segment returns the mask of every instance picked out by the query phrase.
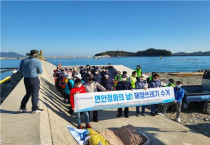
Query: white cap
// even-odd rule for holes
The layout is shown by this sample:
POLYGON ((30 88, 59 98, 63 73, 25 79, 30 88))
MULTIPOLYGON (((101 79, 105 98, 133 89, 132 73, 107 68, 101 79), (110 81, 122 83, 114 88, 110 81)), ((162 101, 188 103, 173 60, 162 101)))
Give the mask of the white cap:
POLYGON ((68 74, 64 76, 68 79, 71 79, 73 77, 69 74, 68 74))
POLYGON ((81 74, 77 74, 75 75, 74 76, 80 79, 82 78, 81 74))

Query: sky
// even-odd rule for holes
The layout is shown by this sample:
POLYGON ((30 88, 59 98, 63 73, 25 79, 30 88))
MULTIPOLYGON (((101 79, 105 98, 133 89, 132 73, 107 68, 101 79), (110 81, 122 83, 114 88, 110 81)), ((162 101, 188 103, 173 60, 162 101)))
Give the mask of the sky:
POLYGON ((107 1, 49 1, 1 1, 1 51, 6 52, 13 51, 22 54, 26 53, 33 49, 43 50, 46 56, 92 56, 97 53, 112 50, 120 50, 134 52, 150 48, 165 49, 174 52, 179 52, 210 51, 210 1, 188 1, 186 2, 176 1, 107 1))

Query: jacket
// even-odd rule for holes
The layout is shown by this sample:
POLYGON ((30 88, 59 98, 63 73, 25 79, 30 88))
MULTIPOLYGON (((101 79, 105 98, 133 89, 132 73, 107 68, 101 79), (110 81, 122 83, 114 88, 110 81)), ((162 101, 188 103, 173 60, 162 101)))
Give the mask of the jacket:
POLYGON ((142 70, 140 69, 136 70, 138 69, 135 69, 135 72, 137 72, 137 77, 143 76, 142 75, 142 70))
POLYGON ((135 85, 135 89, 144 89, 146 86, 146 81, 140 82, 140 80, 138 80, 135 85))
POLYGON ((130 79, 129 77, 131 85, 134 90, 135 88, 135 84, 137 80, 137 78, 132 76, 130 76, 130 79))
POLYGON ((149 88, 157 88, 161 87, 161 81, 159 80, 156 81, 152 80, 150 82, 149 80, 148 87, 149 88))
POLYGON ((101 83, 102 76, 99 74, 94 74, 94 81, 98 82, 100 85, 101 83))
POLYGON ((113 89, 113 85, 114 85, 113 79, 109 78, 107 79, 103 79, 101 84, 102 84, 103 87, 110 91, 113 89))
POLYGON ((71 107, 74 108, 75 107, 74 104, 74 94, 77 92, 82 93, 86 93, 85 87, 83 86, 82 86, 78 88, 73 88, 70 93, 70 99, 71 107))
POLYGON ((116 90, 131 90, 132 89, 131 84, 127 81, 121 81, 119 82, 118 83, 118 84, 116 88, 116 90))
POLYGON ((106 91, 106 89, 101 85, 97 82, 94 81, 90 83, 86 83, 84 86, 86 90, 86 92, 97 92, 97 88, 98 89, 102 91, 106 91))
POLYGON ((183 88, 177 89, 176 87, 174 88, 175 100, 178 102, 176 103, 181 103, 183 98, 185 94, 185 92, 183 88))
POLYGON ((73 79, 72 79, 68 80, 68 81, 65 88, 65 93, 69 95, 70 95, 70 91, 73 87, 74 89, 74 83, 73 79))
POLYGON ((26 78, 33 78, 38 77, 38 74, 42 74, 43 72, 42 65, 40 61, 36 58, 32 58, 31 57, 21 60, 19 70, 23 75, 26 78))

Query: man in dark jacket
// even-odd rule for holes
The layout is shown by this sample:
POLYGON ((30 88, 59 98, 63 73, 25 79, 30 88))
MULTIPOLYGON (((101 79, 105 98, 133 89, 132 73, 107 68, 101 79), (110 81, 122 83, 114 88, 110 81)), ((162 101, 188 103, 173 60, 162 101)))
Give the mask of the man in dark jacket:
POLYGON ((106 77, 101 81, 101 85, 105 88, 107 89, 105 90, 112 91, 113 89, 114 84, 113 79, 112 80, 109 76, 109 73, 107 73, 103 76, 106 77))
POLYGON ((96 68, 93 72, 94 81, 99 82, 97 83, 101 84, 101 81, 102 77, 99 72, 98 68, 96 68))
MULTIPOLYGON (((116 88, 116 90, 131 90, 132 89, 131 85, 128 80, 126 75, 123 75, 122 77, 122 81, 118 82, 118 84, 116 88)), ((124 115, 127 119, 128 118, 129 108, 127 107, 125 107, 124 111, 124 115)), ((118 113, 117 117, 121 117, 122 115, 122 108, 118 108, 118 113)))
MULTIPOLYGON (((156 75, 155 73, 151 81, 149 81, 148 86, 148 88, 160 88, 161 86, 161 81, 159 79, 159 74, 156 73, 156 75)), ((157 105, 156 104, 152 105, 151 106, 151 115, 154 116, 157 114, 155 113, 156 111, 157 106, 156 108, 157 105)))

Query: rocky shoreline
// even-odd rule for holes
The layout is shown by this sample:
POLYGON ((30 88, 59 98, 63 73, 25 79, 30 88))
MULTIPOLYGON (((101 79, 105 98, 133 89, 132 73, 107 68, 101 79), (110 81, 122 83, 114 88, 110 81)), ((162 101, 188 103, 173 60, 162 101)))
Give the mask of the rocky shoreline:
MULTIPOLYGON (((181 123, 181 124, 195 131, 210 137, 210 115, 203 113, 201 104, 199 103, 194 103, 189 106, 187 110, 182 110, 181 117, 180 115, 181 123)), ((159 73, 160 75, 160 80, 165 83, 166 83, 168 79, 172 78, 175 82, 178 81, 182 81, 184 86, 201 85, 202 80, 203 72, 193 72, 191 73, 159 73)), ((165 114, 165 117, 174 121, 175 121, 176 114, 172 114, 169 109, 169 111, 165 114)), ((151 75, 151 73, 146 73, 147 75, 151 75)))

